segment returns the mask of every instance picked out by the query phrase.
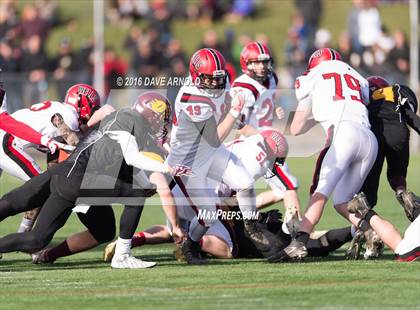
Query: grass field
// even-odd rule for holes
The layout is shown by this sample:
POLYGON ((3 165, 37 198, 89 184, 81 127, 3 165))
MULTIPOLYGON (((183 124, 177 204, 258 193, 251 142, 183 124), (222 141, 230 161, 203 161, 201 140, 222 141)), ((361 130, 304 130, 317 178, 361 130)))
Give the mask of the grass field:
MULTIPOLYGON (((0 309, 137 309, 246 309, 313 308, 346 309, 353 308, 420 309, 420 265, 416 263, 400 263, 393 261, 391 252, 387 250, 383 259, 375 261, 343 261, 344 248, 325 259, 309 259, 303 263, 268 264, 262 260, 211 260, 209 265, 200 267, 190 266, 174 261, 172 254, 172 245, 138 247, 133 253, 145 259, 157 261, 158 266, 149 270, 112 270, 108 264, 101 261, 103 247, 70 257, 61 259, 51 266, 32 265, 27 255, 20 253, 6 253, 0 263, 0 309)), ((393 222, 401 232, 408 224, 401 207, 397 204, 383 176, 377 211, 393 222)), ((307 202, 307 194, 314 158, 289 159, 291 169, 301 181, 300 197, 303 203, 307 202)), ((146 207, 141 220, 140 229, 164 221, 162 210, 156 207, 146 207)), ((420 157, 412 156, 410 165, 408 181, 412 190, 420 192, 420 157)), ((318 228, 340 227, 347 224, 329 206, 318 228)), ((67 235, 82 229, 76 217, 72 216, 67 225, 56 234, 53 243, 62 241, 67 235)), ((17 216, 0 223, 0 236, 16 230, 21 217, 17 216)), ((4 174, 0 179, 0 187, 2 195, 18 183, 4 174)), ((115 207, 118 213, 122 208, 115 207)))

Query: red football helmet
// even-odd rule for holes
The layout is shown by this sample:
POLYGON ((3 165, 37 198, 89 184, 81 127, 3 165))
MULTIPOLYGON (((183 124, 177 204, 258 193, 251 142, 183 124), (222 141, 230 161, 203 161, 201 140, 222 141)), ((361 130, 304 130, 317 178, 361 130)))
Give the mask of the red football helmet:
POLYGON ((260 82, 264 82, 268 76, 272 74, 272 59, 270 51, 265 44, 253 41, 247 44, 242 50, 240 57, 240 64, 243 72, 249 75, 253 78, 260 82), (264 66, 261 68, 255 68, 256 62, 263 62, 264 66))
POLYGON ((64 103, 69 105, 76 109, 79 116, 79 120, 81 123, 85 123, 89 120, 91 115, 100 107, 100 97, 98 93, 92 86, 85 84, 76 84, 68 89, 64 101, 64 103))
POLYGON ((137 111, 145 118, 150 125, 153 133, 160 139, 164 139, 168 132, 168 128, 170 121, 171 109, 171 105, 169 100, 164 96, 157 92, 150 91, 139 95, 135 103, 134 108, 137 111))
POLYGON ((389 82, 384 78, 380 76, 371 76, 367 78, 368 84, 369 82, 369 87, 370 93, 373 93, 375 90, 383 88, 390 86, 389 82))
POLYGON ((281 134, 278 130, 272 129, 268 129, 270 130, 265 130, 260 132, 261 136, 263 137, 268 149, 269 153, 268 155, 273 158, 285 159, 287 157, 288 151, 288 144, 286 139, 283 134, 281 134))
POLYGON ((341 55, 335 50, 331 48, 322 48, 317 50, 311 55, 311 56, 308 62, 307 70, 313 69, 315 67, 324 61, 335 60, 341 60, 341 55))
POLYGON ((220 52, 214 49, 208 48, 203 48, 194 53, 190 61, 189 70, 193 83, 200 89, 204 91, 209 95, 213 97, 218 97, 222 95, 225 89, 227 77, 226 68, 226 63, 224 58, 220 52))

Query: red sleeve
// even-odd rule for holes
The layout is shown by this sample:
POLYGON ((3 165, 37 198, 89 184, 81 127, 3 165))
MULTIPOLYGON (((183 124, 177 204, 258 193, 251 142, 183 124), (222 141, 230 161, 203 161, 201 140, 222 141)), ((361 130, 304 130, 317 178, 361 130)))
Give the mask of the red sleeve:
POLYGON ((27 125, 23 123, 16 120, 12 117, 6 112, 0 114, 0 128, 10 134, 27 141, 36 144, 41 145, 41 139, 42 135, 27 125))

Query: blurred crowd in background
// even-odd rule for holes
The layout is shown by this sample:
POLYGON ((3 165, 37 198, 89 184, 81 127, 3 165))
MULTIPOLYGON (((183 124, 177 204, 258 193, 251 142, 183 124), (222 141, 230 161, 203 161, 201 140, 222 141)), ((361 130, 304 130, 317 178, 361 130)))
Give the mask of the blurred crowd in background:
MULTIPOLYGON (((337 49, 348 63, 365 75, 381 75, 392 81, 406 83, 409 71, 409 48, 406 33, 400 30, 390 33, 382 23, 377 6, 393 0, 353 0, 348 16, 347 28, 340 34, 337 47, 331 44, 332 35, 329 29, 319 28, 324 11, 323 0, 293 0, 295 10, 290 20, 283 51, 274 51, 269 37, 263 33, 252 35, 226 30, 222 37, 210 27, 217 21, 226 22, 226 28, 246 18, 260 18, 261 0, 200 0, 192 2, 183 0, 114 0, 106 2, 106 22, 128 29, 123 48, 128 52, 129 57, 124 58, 118 55, 113 48, 106 46, 104 56, 104 73, 107 93, 116 86, 116 76, 187 76, 189 55, 184 52, 181 42, 172 34, 172 24, 175 19, 183 19, 196 22, 208 29, 201 38, 197 38, 197 48, 212 47, 222 52, 228 62, 228 70, 233 78, 240 73, 239 58, 242 47, 252 39, 265 43, 271 48, 273 56, 283 53, 282 64, 274 60, 282 88, 292 88, 295 77, 305 72, 307 60, 315 49, 328 46, 337 49), (141 28, 135 23, 139 20, 146 21, 141 28)), ((63 98, 68 87, 75 83, 92 83, 94 39, 86 39, 76 51, 69 39, 61 38, 55 57, 48 57, 44 47, 50 31, 55 26, 66 23, 71 27, 71 21, 60 20, 58 12, 57 2, 53 0, 34 0, 18 8, 15 0, 2 0, 0 6, 0 67, 4 73, 0 77, 7 89, 10 112, 45 99, 49 88, 55 86, 58 97, 63 98)), ((175 96, 176 89, 172 89, 171 97, 175 96)))

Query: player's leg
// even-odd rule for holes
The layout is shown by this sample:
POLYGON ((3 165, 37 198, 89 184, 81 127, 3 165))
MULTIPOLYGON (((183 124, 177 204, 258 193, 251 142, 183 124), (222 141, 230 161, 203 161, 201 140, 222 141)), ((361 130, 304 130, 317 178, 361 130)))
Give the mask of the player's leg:
POLYGON ((349 212, 357 214, 367 221, 384 242, 388 246, 394 251, 402 239, 399 233, 391 223, 377 215, 369 206, 366 199, 362 195, 358 194, 348 204, 348 210, 349 212))
POLYGON ((363 196, 359 195, 354 198, 348 207, 350 212, 359 213, 372 227, 379 235, 382 239, 396 254, 396 258, 401 261, 410 261, 417 260, 420 256, 420 233, 419 235, 420 227, 420 206, 415 207, 414 214, 415 218, 414 222, 410 224, 405 233, 403 238, 391 223, 383 219, 368 207, 367 202, 363 203, 363 196))
MULTIPOLYGON (((364 144, 362 134, 356 124, 349 122, 342 122, 335 130, 335 134, 332 143, 321 160, 318 160, 315 171, 320 173, 314 176, 314 183, 311 189, 313 193, 303 216, 301 224, 295 240, 292 240, 291 244, 282 251, 279 255, 279 259, 301 258, 307 256, 307 251, 305 246, 314 227, 320 219, 327 201, 337 184, 341 179, 360 151, 360 147, 364 144)), ((376 139, 371 132, 375 144, 374 155, 376 158, 376 139)), ((368 172, 368 170, 359 185, 360 188, 364 179, 368 172)))
POLYGON ((227 259, 233 258, 232 252, 233 244, 232 240, 228 231, 224 226, 221 221, 217 221, 207 232, 203 237, 201 241, 201 250, 214 256, 218 258, 222 258, 227 259))
POLYGON ((155 266, 157 263, 143 261, 132 256, 131 251, 131 245, 132 239, 139 222, 148 190, 134 188, 132 181, 132 172, 131 167, 120 171, 118 183, 119 193, 119 199, 126 204, 121 215, 119 224, 120 226, 119 236, 116 243, 115 254, 111 262, 111 268, 126 269, 149 268, 155 266))
MULTIPOLYGON (((25 212, 22 218, 20 225, 17 232, 21 232, 30 231, 32 228, 40 211, 40 210, 39 206, 38 208, 34 208, 25 212)), ((53 154, 49 153, 47 153, 47 170, 49 170, 56 166, 58 162, 59 156, 59 154, 64 151, 59 150, 53 154)), ((65 143, 64 139, 61 140, 64 140, 59 142, 61 142, 65 143)))
POLYGON ((405 125, 398 124, 393 126, 389 125, 387 126, 392 128, 386 128, 388 136, 386 138, 386 156, 388 169, 387 170, 387 176, 389 184, 395 192, 398 201, 404 209, 407 217, 410 221, 414 220, 412 212, 416 203, 418 204, 420 200, 414 193, 407 191, 406 177, 409 161, 409 133, 405 125))
POLYGON ((328 254, 336 250, 346 243, 352 239, 351 226, 339 229, 333 229, 328 231, 324 234, 316 239, 309 238, 307 245, 308 252, 308 256, 313 257, 324 256, 328 256, 328 254))
POLYGON ((355 146, 351 153, 351 161, 336 186, 334 192, 333 202, 336 210, 354 225, 357 226, 360 220, 360 217, 349 213, 347 209, 347 204, 355 194, 359 192, 377 157, 378 146, 376 138, 372 132, 366 128, 359 127, 355 128, 353 133, 348 135, 348 141, 352 141, 355 146))
POLYGON ((384 148, 379 141, 378 147, 378 151, 377 156, 373 165, 371 169, 362 186, 361 191, 365 194, 370 206, 374 207, 377 202, 377 197, 380 179, 381 174, 385 157, 384 148))
POLYGON ((202 239, 201 246, 201 250, 217 258, 224 259, 229 259, 233 258, 232 252, 231 249, 225 241, 219 237, 214 235, 210 235, 206 234, 202 239))
POLYGON ((0 253, 4 253, 14 251, 19 251, 34 252, 43 248, 51 241, 56 231, 64 225, 71 213, 71 208, 74 206, 72 202, 62 198, 56 193, 52 193, 43 206, 39 215, 37 223, 32 231, 28 232, 10 234, 0 239, 0 253))
MULTIPOLYGON (((404 233, 404 237, 395 250, 396 258, 400 261, 412 261, 420 259, 420 219, 418 216, 410 225, 404 233)), ((420 208, 416 209, 420 211, 420 208)))
MULTIPOLYGON (((333 201, 335 209, 355 226, 362 230, 366 241, 366 250, 364 256, 365 259, 376 258, 382 254, 384 245, 377 234, 367 225, 363 225, 364 221, 361 221, 359 215, 349 213, 347 209, 347 204, 357 192, 359 192, 361 186, 370 172, 372 167, 377 160, 377 141, 373 133, 366 129, 359 129, 359 133, 362 138, 358 140, 364 143, 359 142, 359 149, 354 158, 354 160, 348 168, 346 172, 336 186, 334 193, 333 201)), ((355 236, 359 236, 361 234, 356 232, 355 236)), ((349 249, 348 253, 352 253, 352 249, 349 249)), ((361 238, 359 242, 363 242, 363 238, 361 238)), ((358 244, 352 243, 352 246, 358 244)), ((352 258, 350 254, 349 258, 352 258)))
MULTIPOLYGON (((135 233, 132 239, 131 246, 133 248, 142 246, 148 244, 153 244, 170 243, 174 241, 168 230, 166 226, 162 225, 155 225, 145 230, 141 231, 135 233)), ((115 254, 115 249, 117 241, 113 241, 106 246, 104 250, 104 262, 110 262, 115 254)))
MULTIPOLYGON (((4 170, 7 173, 16 177, 24 181, 27 181, 42 172, 40 168, 33 158, 22 149, 16 145, 14 136, 4 132, 0 135, 2 142, 2 146, 0 149, 0 169, 4 170)), ((23 232, 31 229, 40 210, 35 208, 36 209, 31 210, 24 216, 18 229, 18 232, 23 232)))
POLYGON ((33 158, 23 150, 15 144, 15 137, 7 133, 2 132, 0 136, 2 144, 0 148, 0 168, 7 173, 20 179, 20 180, 27 181, 31 178, 41 173, 41 169, 40 168, 33 158))
POLYGON ((10 216, 16 215, 16 214, 30 210, 35 207, 39 207, 43 205, 50 195, 50 185, 51 175, 48 170, 24 183, 23 185, 11 191, 3 196, 0 200, 0 221, 1 221, 10 216))
POLYGON ((200 247, 199 242, 210 227, 217 221, 215 189, 210 189, 207 180, 207 174, 211 164, 210 162, 204 169, 206 174, 201 173, 200 171, 196 172, 190 177, 176 177, 176 181, 183 195, 188 203, 188 207, 193 209, 196 215, 195 215, 190 224, 187 238, 181 247, 188 264, 202 264, 206 262, 201 256, 200 247))
POLYGON ((406 191, 407 186, 406 181, 407 170, 409 162, 409 131, 406 125, 402 123, 385 123, 384 129, 385 141, 384 149, 385 151, 385 156, 387 163, 387 179, 392 189, 398 194, 401 192, 406 191))
POLYGON ((97 246, 97 245, 111 241, 115 236, 115 219, 113 211, 110 206, 91 206, 86 214, 81 213, 77 213, 80 220, 88 229, 88 230, 71 235, 64 241, 55 247, 44 249, 32 255, 33 263, 51 263, 60 258, 88 250, 97 246))

